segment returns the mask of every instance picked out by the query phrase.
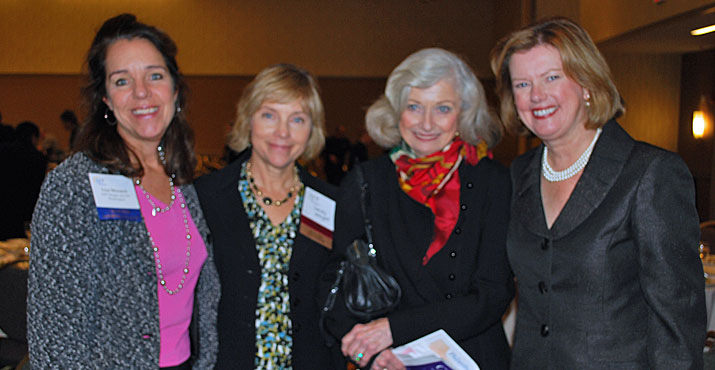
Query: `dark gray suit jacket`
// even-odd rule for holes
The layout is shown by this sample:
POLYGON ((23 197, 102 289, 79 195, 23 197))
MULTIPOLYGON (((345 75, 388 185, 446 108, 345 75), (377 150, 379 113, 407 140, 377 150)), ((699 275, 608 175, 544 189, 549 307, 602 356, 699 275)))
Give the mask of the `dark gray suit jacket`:
POLYGON ((511 171, 514 188, 508 239, 508 254, 519 285, 519 302, 512 365, 515 369, 590 369, 617 368, 640 369, 702 369, 702 350, 706 331, 703 272, 697 249, 699 231, 692 178, 687 168, 677 155, 632 139, 614 120, 604 126, 589 162, 568 201, 550 229, 546 227, 540 192, 541 146, 514 160, 511 171))

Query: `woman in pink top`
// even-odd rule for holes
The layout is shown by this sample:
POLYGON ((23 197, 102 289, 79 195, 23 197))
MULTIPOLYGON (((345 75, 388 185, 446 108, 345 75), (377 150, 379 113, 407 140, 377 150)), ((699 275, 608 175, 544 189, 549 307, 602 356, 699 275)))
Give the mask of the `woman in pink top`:
POLYGON ((204 242, 209 235, 192 182, 194 173, 193 134, 183 113, 186 89, 175 59, 176 47, 168 35, 153 27, 139 22, 131 14, 122 14, 106 21, 98 31, 87 56, 89 82, 83 91, 89 112, 78 138, 75 153, 47 176, 33 218, 28 307, 28 334, 31 365, 35 368, 163 368, 180 369, 213 367, 217 352, 216 313, 220 291, 211 245, 204 242), (120 205, 112 205, 107 200, 124 200, 120 205))

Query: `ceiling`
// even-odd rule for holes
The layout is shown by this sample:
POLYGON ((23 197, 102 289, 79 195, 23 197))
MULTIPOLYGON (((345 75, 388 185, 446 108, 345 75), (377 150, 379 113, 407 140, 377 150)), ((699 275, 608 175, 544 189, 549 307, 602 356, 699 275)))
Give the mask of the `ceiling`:
POLYGON ((680 54, 711 50, 715 49, 715 32, 699 36, 690 36, 690 30, 715 24, 715 7, 690 12, 634 30, 598 44, 600 51, 614 53, 671 53, 680 54))

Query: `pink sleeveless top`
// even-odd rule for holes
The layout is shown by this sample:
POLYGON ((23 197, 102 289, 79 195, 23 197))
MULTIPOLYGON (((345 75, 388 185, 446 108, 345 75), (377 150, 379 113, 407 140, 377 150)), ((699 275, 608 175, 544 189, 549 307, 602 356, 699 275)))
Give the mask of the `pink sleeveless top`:
MULTIPOLYGON (((160 332, 160 348, 159 367, 179 366, 191 356, 191 348, 189 336, 189 327, 192 317, 195 289, 202 266, 207 257, 206 246, 191 217, 188 206, 182 211, 181 204, 185 204, 182 192, 176 186, 176 198, 171 208, 165 212, 158 212, 152 217, 152 207, 140 187, 136 184, 135 188, 139 201, 143 218, 154 245, 158 247, 158 256, 161 266, 165 287, 160 284, 159 271, 157 263, 157 255, 153 253, 156 266, 160 332), (182 288, 177 291, 177 287, 182 279, 186 262, 187 240, 184 219, 184 211, 190 235, 190 254, 188 271, 182 288), (174 294, 169 294, 165 288, 174 291, 174 294)), ((158 208, 165 209, 166 205, 147 192, 158 208)))

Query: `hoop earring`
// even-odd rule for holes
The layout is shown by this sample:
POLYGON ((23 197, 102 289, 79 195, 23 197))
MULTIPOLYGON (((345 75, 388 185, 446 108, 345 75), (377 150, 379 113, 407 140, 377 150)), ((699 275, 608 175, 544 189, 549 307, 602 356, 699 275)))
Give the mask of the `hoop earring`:
POLYGON ((117 121, 116 122, 116 117, 114 117, 113 112, 107 108, 105 111, 104 118, 110 127, 116 125, 117 121), (109 115, 111 111, 114 118, 113 122, 109 120, 109 115))

